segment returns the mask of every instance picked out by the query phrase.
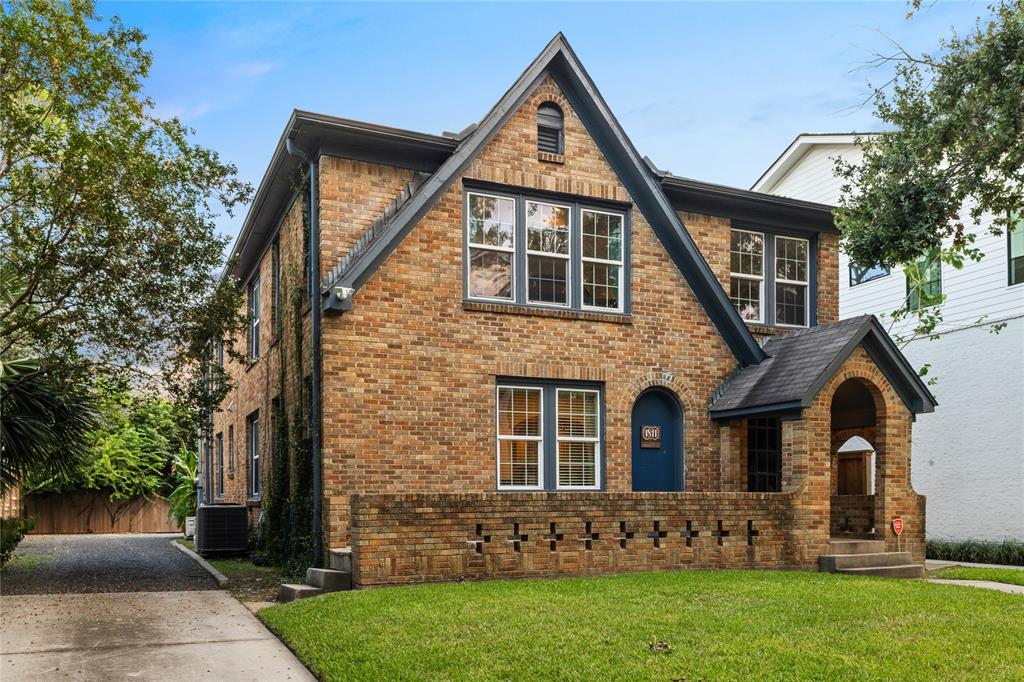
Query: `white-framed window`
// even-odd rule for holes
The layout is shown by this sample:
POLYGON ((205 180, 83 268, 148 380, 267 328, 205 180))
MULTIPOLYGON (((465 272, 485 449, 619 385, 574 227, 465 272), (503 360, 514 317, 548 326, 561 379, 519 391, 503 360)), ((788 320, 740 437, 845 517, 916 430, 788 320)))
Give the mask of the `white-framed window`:
POLYGON ((504 490, 535 490, 543 488, 544 431, 543 426, 543 401, 541 388, 532 386, 498 385, 497 390, 497 452, 498 488, 504 490))
POLYGON ((600 458, 600 392, 592 389, 558 388, 556 394, 557 489, 586 489, 595 490, 599 488, 600 458))
POLYGON ((526 219, 527 302, 547 305, 568 306, 570 302, 570 273, 571 269, 570 252, 570 207, 537 201, 525 201, 526 219))
POLYGON ((809 243, 807 239, 777 235, 775 239, 775 324, 780 326, 808 327, 809 257, 809 243))
POLYGON ((737 229, 731 231, 730 256, 730 299, 742 319, 748 322, 765 323, 764 298, 764 279, 765 239, 763 233, 737 229))
POLYGON ((468 249, 467 280, 469 297, 478 299, 512 301, 515 296, 515 200, 508 197, 471 192, 467 196, 467 239, 468 249))
POLYGON ((260 353, 260 316, 261 312, 260 295, 260 278, 257 274, 250 282, 248 289, 248 348, 250 361, 258 358, 260 353))
POLYGON ((259 416, 258 410, 247 417, 247 438, 249 485, 249 497, 255 499, 261 496, 260 442, 259 416))
POLYGON ((582 254, 581 260, 582 307, 586 309, 621 311, 623 304, 623 266, 624 222, 622 214, 582 208, 581 215, 582 254))

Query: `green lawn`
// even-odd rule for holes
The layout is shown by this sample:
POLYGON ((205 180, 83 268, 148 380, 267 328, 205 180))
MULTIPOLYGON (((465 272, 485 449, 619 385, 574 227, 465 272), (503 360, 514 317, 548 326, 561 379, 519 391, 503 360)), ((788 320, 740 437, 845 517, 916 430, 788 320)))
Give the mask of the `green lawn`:
POLYGON ((812 573, 709 571, 626 575, 610 577, 454 583, 336 593, 263 610, 259 615, 323 680, 402 679, 631 680, 792 679, 898 679, 902 680, 967 679, 1024 679, 1024 597, 957 586, 812 573))
MULTIPOLYGON (((242 602, 263 602, 275 600, 279 585, 286 580, 285 572, 279 567, 254 565, 248 558, 211 558, 206 560, 229 580, 223 587, 242 602)), ((176 542, 195 552, 194 542, 179 538, 176 542)))
POLYGON ((932 577, 944 579, 969 580, 983 580, 1024 586, 1024 570, 969 567, 957 566, 938 570, 932 573, 932 577))

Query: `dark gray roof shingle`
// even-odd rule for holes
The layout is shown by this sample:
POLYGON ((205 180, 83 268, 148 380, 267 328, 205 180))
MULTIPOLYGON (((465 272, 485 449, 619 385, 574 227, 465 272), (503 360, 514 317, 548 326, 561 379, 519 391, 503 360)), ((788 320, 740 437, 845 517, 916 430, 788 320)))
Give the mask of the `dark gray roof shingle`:
POLYGON ((913 412, 932 412, 936 403, 934 398, 873 315, 865 315, 773 338, 765 344, 764 349, 769 358, 760 364, 746 367, 733 374, 721 387, 711 403, 712 418, 734 417, 774 410, 780 411, 801 409, 810 405, 817 393, 858 345, 862 344, 913 412))

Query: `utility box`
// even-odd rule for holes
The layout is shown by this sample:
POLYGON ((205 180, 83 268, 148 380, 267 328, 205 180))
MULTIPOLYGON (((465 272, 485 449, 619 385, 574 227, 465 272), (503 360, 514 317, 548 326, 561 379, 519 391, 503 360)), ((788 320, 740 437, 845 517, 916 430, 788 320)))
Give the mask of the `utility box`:
POLYGON ((246 505, 224 504, 201 505, 198 510, 195 540, 196 550, 203 555, 221 555, 246 553, 248 546, 248 511, 246 505))

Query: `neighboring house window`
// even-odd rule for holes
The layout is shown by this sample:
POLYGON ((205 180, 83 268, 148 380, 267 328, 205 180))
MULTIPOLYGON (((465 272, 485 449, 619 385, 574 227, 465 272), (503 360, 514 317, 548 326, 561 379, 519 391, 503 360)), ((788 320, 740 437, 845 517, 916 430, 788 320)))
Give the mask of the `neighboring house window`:
POLYGON ((775 236, 775 321, 776 325, 795 326, 808 326, 809 255, 809 242, 805 239, 775 236))
POLYGON ((582 210, 582 307, 617 311, 622 309, 623 253, 623 215, 593 210, 582 210))
POLYGON ((281 322, 282 318, 281 301, 280 252, 280 245, 279 240, 275 240, 272 245, 272 316, 274 337, 279 338, 281 331, 281 322))
POLYGON ((515 201, 510 198, 472 193, 468 195, 468 229, 469 259, 468 292, 471 298, 511 301, 514 297, 515 235, 515 201))
POLYGON ((866 266, 859 266, 851 261, 849 265, 849 283, 851 287, 866 283, 890 275, 890 269, 886 267, 878 265, 866 266))
POLYGON ((256 411, 247 417, 247 439, 249 482, 249 497, 259 499, 261 492, 260 446, 259 413, 256 411))
POLYGON ((1012 231, 1008 231, 1008 276, 1010 285, 1016 285, 1024 282, 1024 216, 1018 216, 1016 222, 1012 231))
POLYGON ((533 201, 526 201, 526 243, 528 284, 527 298, 528 302, 567 306, 569 302, 570 254, 570 207, 533 201))
POLYGON ((918 310, 941 302, 942 288, 940 249, 934 248, 925 255, 907 267, 906 281, 907 303, 910 310, 918 310))
POLYGON ((229 479, 233 479, 235 470, 235 442, 233 425, 229 425, 228 430, 228 475, 229 479))
POLYGON ((248 289, 248 347, 250 361, 259 358, 260 348, 260 279, 258 275, 251 280, 248 289))
POLYGON ((221 499, 224 495, 224 450, 223 433, 216 433, 216 496, 221 499))
POLYGON ((626 289, 628 253, 626 214, 587 207, 571 202, 549 202, 527 197, 499 195, 468 190, 466 198, 466 297, 475 300, 619 313, 627 309, 626 289))
POLYGON ((776 418, 761 418, 747 420, 747 466, 748 492, 779 492, 781 488, 781 421, 776 418))
POLYGON ((601 421, 601 392, 599 388, 545 383, 521 383, 511 379, 509 383, 497 386, 497 454, 498 486, 499 490, 598 490, 601 483, 602 426, 601 421))
POLYGON ((219 368, 224 368, 224 346, 222 340, 218 339, 216 342, 216 347, 215 351, 216 355, 216 362, 219 368))
POLYGON ((537 143, 539 152, 560 155, 564 154, 564 118, 562 110, 555 104, 551 102, 546 102, 538 108, 537 119, 537 143))
POLYGON ((732 230, 730 252, 730 299, 743 320, 753 322, 764 322, 763 311, 764 271, 765 242, 763 234, 744 230, 732 230))

